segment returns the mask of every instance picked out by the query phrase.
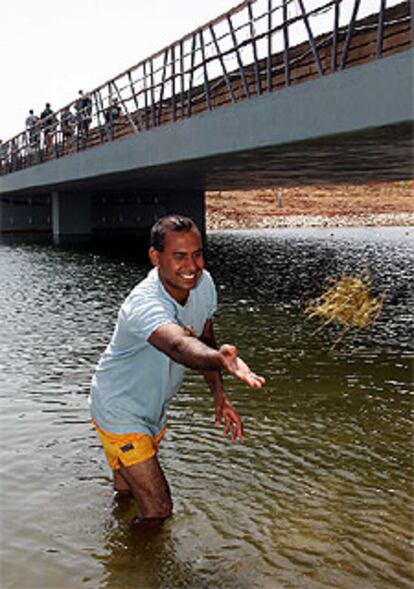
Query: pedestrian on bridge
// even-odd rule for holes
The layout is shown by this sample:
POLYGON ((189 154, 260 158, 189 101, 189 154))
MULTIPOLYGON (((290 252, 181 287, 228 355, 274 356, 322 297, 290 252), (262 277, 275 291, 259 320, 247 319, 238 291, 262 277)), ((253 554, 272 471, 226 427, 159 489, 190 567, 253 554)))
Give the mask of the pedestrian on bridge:
POLYGON ((89 128, 92 121, 92 101, 90 96, 88 93, 84 94, 83 90, 79 90, 79 98, 76 100, 75 105, 76 114, 78 131, 78 139, 81 140, 81 146, 85 147, 89 132, 89 128))
POLYGON ((55 114, 51 107, 50 103, 46 103, 45 108, 42 112, 40 116, 40 121, 44 136, 44 143, 47 151, 52 147, 53 141, 54 136, 56 131, 57 121, 55 114))
POLYGON ((0 138, 0 172, 3 173, 5 172, 5 168, 6 158, 7 151, 6 146, 0 138))
POLYGON ((76 119, 74 115, 71 111, 70 106, 63 108, 60 116, 61 126, 63 141, 65 147, 71 148, 73 144, 74 132, 75 134, 76 119))
POLYGON ((214 396, 216 424, 224 422, 224 434, 230 434, 231 440, 243 440, 243 426, 240 416, 225 393, 221 373, 222 369, 253 388, 261 388, 265 379, 253 373, 238 355, 235 346, 226 344, 217 348, 213 328, 213 318, 217 305, 216 289, 212 278, 204 266, 201 233, 191 219, 178 215, 160 218, 151 229, 150 259, 154 267, 145 279, 134 288, 121 306, 116 327, 110 342, 100 359, 92 381, 90 400, 91 413, 110 466, 114 472, 114 486, 117 498, 133 496, 138 503, 139 515, 133 522, 134 526, 143 527, 158 525, 172 514, 172 501, 169 487, 157 457, 157 450, 166 430, 167 406, 173 396, 179 391, 186 367, 201 371, 214 396))
POLYGON ((39 147, 40 140, 39 117, 34 114, 34 110, 30 108, 29 113, 26 119, 25 123, 29 138, 29 144, 31 148, 39 147))
POLYGON ((104 116, 106 129, 108 133, 110 140, 114 140, 114 135, 115 127, 120 118, 122 114, 122 110, 117 99, 110 98, 110 104, 104 112, 104 116))

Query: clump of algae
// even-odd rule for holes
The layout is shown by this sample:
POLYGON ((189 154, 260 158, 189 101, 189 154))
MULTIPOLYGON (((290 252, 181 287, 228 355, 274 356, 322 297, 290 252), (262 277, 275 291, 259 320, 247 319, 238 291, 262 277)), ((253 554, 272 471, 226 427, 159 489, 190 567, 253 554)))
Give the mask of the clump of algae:
POLYGON ((317 331, 332 323, 340 325, 343 329, 341 334, 334 344, 333 348, 351 328, 361 329, 372 325, 378 318, 382 310, 385 293, 375 298, 370 296, 372 285, 369 273, 366 271, 358 276, 353 276, 344 272, 339 280, 330 279, 332 284, 328 290, 321 295, 309 306, 304 310, 310 317, 317 317, 322 321, 322 325, 317 331))

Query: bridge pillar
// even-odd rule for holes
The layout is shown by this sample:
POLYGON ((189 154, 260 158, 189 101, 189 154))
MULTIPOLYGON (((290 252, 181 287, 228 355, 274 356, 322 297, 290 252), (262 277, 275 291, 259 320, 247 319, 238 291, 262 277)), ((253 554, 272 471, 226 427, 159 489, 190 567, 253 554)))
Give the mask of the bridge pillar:
POLYGON ((91 230, 92 226, 91 221, 91 197, 89 193, 73 192, 60 192, 54 191, 52 194, 52 219, 53 239, 54 243, 58 245, 64 243, 75 243, 89 240, 91 236, 91 230))

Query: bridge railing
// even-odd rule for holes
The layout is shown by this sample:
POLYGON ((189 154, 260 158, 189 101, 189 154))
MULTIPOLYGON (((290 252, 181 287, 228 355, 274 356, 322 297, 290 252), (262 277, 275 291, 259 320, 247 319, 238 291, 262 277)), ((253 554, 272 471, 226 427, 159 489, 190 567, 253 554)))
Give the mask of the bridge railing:
POLYGON ((0 146, 0 174, 7 174, 132 134, 139 134, 164 124, 176 122, 198 114, 332 73, 408 49, 413 43, 410 1, 386 0, 248 0, 132 67, 85 95, 78 98, 60 110, 45 117, 0 146))

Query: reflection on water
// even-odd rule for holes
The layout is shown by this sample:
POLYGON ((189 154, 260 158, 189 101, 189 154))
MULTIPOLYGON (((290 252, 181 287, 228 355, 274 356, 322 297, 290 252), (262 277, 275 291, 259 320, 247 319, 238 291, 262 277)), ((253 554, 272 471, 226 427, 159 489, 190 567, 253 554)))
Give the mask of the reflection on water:
POLYGON ((47 245, 0 245, 0 377, 2 469, 1 589, 110 588, 114 589, 205 588, 409 588, 412 583, 412 432, 410 409, 412 404, 413 280, 413 229, 287 230, 210 234, 207 263, 217 283, 221 302, 216 331, 220 340, 237 343, 241 356, 268 379, 264 391, 252 391, 228 378, 227 389, 245 419, 246 443, 231 445, 213 425, 212 401, 201 377, 191 371, 171 408, 168 432, 160 453, 175 499, 175 516, 161 529, 138 537, 128 526, 136 511, 133 502, 119 506, 112 504, 110 477, 88 416, 87 393, 93 367, 111 332, 119 305, 132 286, 143 277, 149 267, 127 255, 57 249, 47 245), (383 313, 375 327, 346 337, 334 351, 328 351, 336 336, 334 328, 314 335, 316 324, 306 319, 303 311, 310 299, 324 290, 328 276, 337 276, 342 270, 359 271, 369 267, 377 292, 387 292, 383 313))

